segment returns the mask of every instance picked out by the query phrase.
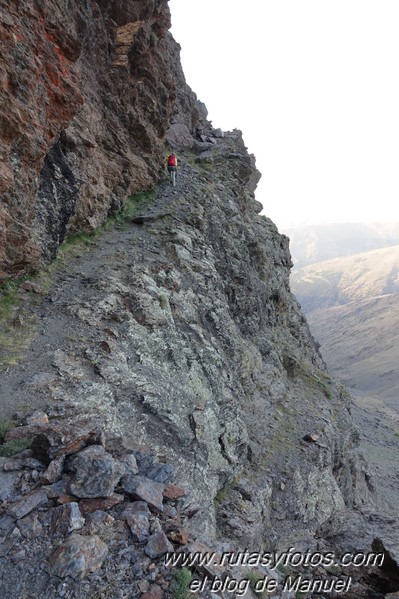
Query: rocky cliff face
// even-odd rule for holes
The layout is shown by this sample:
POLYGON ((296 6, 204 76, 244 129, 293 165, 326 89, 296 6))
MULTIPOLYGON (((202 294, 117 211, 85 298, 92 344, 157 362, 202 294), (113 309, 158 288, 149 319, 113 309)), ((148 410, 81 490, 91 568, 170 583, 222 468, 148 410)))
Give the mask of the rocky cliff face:
POLYGON ((0 2, 0 35, 2 50, 0 61, 1 104, 0 111, 0 192, 1 196, 0 229, 0 279, 36 269, 53 258, 67 231, 93 231, 112 213, 120 208, 128 196, 153 186, 158 177, 166 132, 177 109, 176 98, 185 97, 183 121, 193 130, 200 124, 194 95, 189 93, 176 61, 178 50, 168 32, 170 17, 166 0, 71 2, 45 1, 0 2))
MULTIPOLYGON (((31 597, 79 596, 83 578, 85 597, 170 597, 170 576, 160 562, 167 550, 285 551, 294 546, 304 553, 380 550, 386 557, 384 568, 352 568, 351 597, 381 597, 399 587, 396 560, 398 545, 390 521, 374 514, 372 481, 357 450, 357 433, 350 416, 350 397, 328 374, 288 283, 291 260, 287 240, 261 212, 253 195, 259 175, 238 131, 224 133, 210 129, 204 108, 185 85, 178 59, 178 48, 166 33, 168 14, 165 2, 71 3, 67 12, 57 4, 20 2, 19 12, 2 11, 2 25, 10 52, 2 87, 18 99, 2 117, 10 130, 2 164, 4 199, 3 273, 32 268, 53 257, 66 230, 91 230, 123 202, 127 194, 150 186, 157 178, 165 140, 181 147, 177 187, 161 177, 154 198, 123 227, 103 234, 89 250, 78 253, 32 283, 25 283, 10 321, 9 338, 33 321, 24 357, 1 372, 3 408, 11 415, 17 408, 26 425, 8 431, 5 446, 18 438, 33 438, 31 451, 6 464, 6 470, 20 472, 6 481, 0 477, 3 594, 30 592, 31 597), (14 66, 34 64, 33 48, 41 48, 40 63, 48 66, 36 75, 14 66), (28 78, 11 85, 12 63, 18 76, 28 78), (23 190, 25 199, 15 219, 16 203, 23 190), (33 550, 39 533, 42 539, 38 556, 33 550), (46 414, 28 415, 34 406, 46 414), (40 571, 33 586, 30 572, 40 571)), ((350 572, 335 563, 333 569, 319 568, 316 575, 331 580, 350 572)), ((246 571, 211 566, 206 572, 243 577, 246 571)), ((296 591, 283 593, 281 584, 273 596, 292 599, 296 591)), ((5 364, 10 346, 0 341, 5 364)))

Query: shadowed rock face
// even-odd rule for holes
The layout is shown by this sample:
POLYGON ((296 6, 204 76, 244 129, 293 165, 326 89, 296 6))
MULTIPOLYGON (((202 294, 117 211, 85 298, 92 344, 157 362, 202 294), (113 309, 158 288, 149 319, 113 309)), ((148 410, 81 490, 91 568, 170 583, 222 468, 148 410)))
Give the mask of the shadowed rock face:
POLYGON ((34 270, 53 258, 67 231, 86 232, 94 230, 108 215, 121 207, 127 196, 152 187, 158 176, 165 136, 173 114, 181 106, 187 112, 179 119, 193 131, 199 120, 195 96, 187 86, 178 59, 179 47, 167 32, 170 25, 169 9, 166 0, 128 0, 91 2, 74 0, 66 5, 55 0, 39 3, 29 0, 10 3, 0 0, 0 37, 2 41, 2 55, 0 59, 0 86, 2 101, 0 107, 0 279, 23 272, 34 270), (183 100, 176 104, 176 85, 183 100))

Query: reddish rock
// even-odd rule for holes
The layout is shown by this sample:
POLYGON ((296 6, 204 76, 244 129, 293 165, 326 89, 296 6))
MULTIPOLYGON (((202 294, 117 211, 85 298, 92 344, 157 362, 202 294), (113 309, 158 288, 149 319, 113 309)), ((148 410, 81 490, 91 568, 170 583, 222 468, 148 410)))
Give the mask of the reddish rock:
POLYGON ((112 496, 104 498, 87 498, 83 499, 79 502, 79 506, 82 514, 92 513, 98 510, 105 511, 110 509, 124 500, 124 496, 114 493, 112 496))
POLYGON ((100 342, 100 348, 106 353, 111 354, 112 350, 111 346, 110 345, 107 341, 104 340, 100 342))
POLYGON ((78 504, 75 502, 71 502, 60 506, 51 510, 51 523, 50 525, 51 533, 65 536, 75 530, 82 528, 85 522, 85 520, 80 511, 78 504))
POLYGON ((141 595, 141 599, 163 599, 164 595, 162 588, 158 585, 154 584, 150 586, 149 590, 141 595))
POLYGON ((0 109, 0 147, 0 193, 4 196, 3 208, 0 212, 0 281, 16 268, 29 270, 54 257, 58 244, 63 240, 68 224, 75 230, 93 230, 130 195, 151 187, 156 181, 167 127, 174 108, 175 88, 167 47, 171 42, 165 39, 166 47, 153 41, 165 38, 170 21, 168 4, 148 0, 140 2, 106 0, 99 3, 71 3, 66 10, 64 3, 52 0, 42 3, 20 0, 16 3, 7 3, 0 24, 2 51, 0 62, 0 85, 2 101, 0 109))
POLYGON ((64 463, 65 459, 65 456, 60 456, 62 457, 56 459, 51 462, 45 471, 41 475, 40 481, 44 484, 52 484, 60 480, 62 476, 64 463))
POLYGON ((163 492, 163 496, 167 499, 171 500, 175 500, 182 497, 186 495, 186 493, 185 489, 176 485, 172 483, 170 483, 165 486, 165 488, 163 492))
POLYGON ((101 439, 101 430, 91 419, 78 421, 71 425, 52 424, 45 427, 19 427, 29 429, 30 434, 36 433, 31 446, 35 456, 47 464, 59 457, 74 454, 81 450, 86 446, 99 443, 101 439))
POLYGON ((59 503, 63 505, 66 504, 73 502, 76 502, 77 498, 75 496, 69 495, 63 492, 59 493, 57 500, 58 502, 59 503))
POLYGON ((88 232, 95 230, 110 214, 120 208, 129 196, 152 187, 157 182, 167 131, 173 117, 176 143, 191 147, 196 132, 201 133, 206 121, 206 112, 186 83, 179 62, 179 47, 167 33, 171 21, 167 1, 104 0, 82 4, 76 1, 68 4, 54 0, 39 3, 28 0, 6 2, 0 22, 1 55, 0 60, 0 87, 2 102, 0 108, 0 193, 4 199, 0 213, 0 282, 16 272, 33 271, 53 258, 67 231, 88 232))
POLYGON ((181 545, 185 545, 188 543, 189 539, 189 531, 185 529, 180 529, 182 530, 171 530, 167 533, 167 537, 172 541, 181 545))

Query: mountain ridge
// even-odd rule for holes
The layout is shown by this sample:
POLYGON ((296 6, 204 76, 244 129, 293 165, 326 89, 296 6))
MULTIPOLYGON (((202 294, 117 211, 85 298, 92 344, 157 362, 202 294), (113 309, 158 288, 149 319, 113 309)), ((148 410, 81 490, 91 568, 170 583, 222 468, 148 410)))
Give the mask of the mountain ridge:
MULTIPOLYGON (((358 450, 359 436, 350 413, 350 395, 329 375, 288 281, 292 263, 287 239, 261 211, 254 194, 260 175, 239 131, 225 132, 213 129, 204 107, 185 83, 179 60, 179 48, 167 32, 170 20, 165 0, 79 2, 73 0, 65 7, 52 0, 41 5, 21 0, 17 9, 2 2, 0 28, 6 47, 2 84, 11 105, 1 118, 7 124, 2 161, 1 277, 11 279, 17 289, 10 299, 4 286, 1 294, 7 308, 2 324, 7 333, 0 340, 3 411, 19 409, 10 429, 1 434, 1 448, 11 450, 15 441, 27 442, 27 449, 4 461, 0 472, 1 590, 4 596, 52 598, 62 596, 112 599, 124 596, 165 599, 176 596, 176 581, 162 560, 166 553, 202 552, 289 551, 294 546, 301 554, 377 550, 386 560, 382 567, 368 564, 351 570, 352 598, 383 597, 399 588, 399 538, 388 508, 381 504, 365 461, 358 450), (127 196, 154 186, 159 184, 145 207, 133 196, 137 211, 116 229, 96 238, 94 245, 47 269, 67 232, 91 232, 126 204, 127 196), (161 168, 164 151, 178 142, 179 166, 176 188, 165 178, 161 168), (15 282, 16 275, 37 272, 37 278, 15 282), (41 64, 35 89, 32 65, 41 64), (21 196, 17 221, 13 210, 21 196), (14 352, 21 337, 26 344, 14 352)), ((336 567, 298 568, 298 575, 341 582, 348 572, 339 562, 336 567)), ((205 569, 192 565, 190 577, 203 581, 207 574, 246 580, 247 571, 209 565, 205 569)), ((256 574, 276 580, 282 596, 282 575, 265 567, 256 574)), ((247 597, 253 598, 249 576, 247 597)))
POLYGON ((291 242, 291 249, 294 265, 294 271, 305 266, 335 258, 353 255, 354 254, 399 244, 399 223, 377 223, 350 223, 328 224, 294 228, 290 228, 285 231, 291 242))
POLYGON ((375 296, 399 292, 399 245, 355 254, 348 256, 335 258, 303 267, 293 272, 291 278, 292 285, 301 304, 306 312, 325 306, 330 306, 368 298, 375 296))

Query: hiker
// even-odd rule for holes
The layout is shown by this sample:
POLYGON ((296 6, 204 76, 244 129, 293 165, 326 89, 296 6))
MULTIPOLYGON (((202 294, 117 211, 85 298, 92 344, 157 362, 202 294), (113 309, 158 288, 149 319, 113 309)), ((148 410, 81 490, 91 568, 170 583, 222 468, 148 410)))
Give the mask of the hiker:
POLYGON ((166 163, 167 169, 170 175, 173 185, 175 185, 176 178, 177 172, 177 159, 174 153, 171 153, 166 159, 166 163))

